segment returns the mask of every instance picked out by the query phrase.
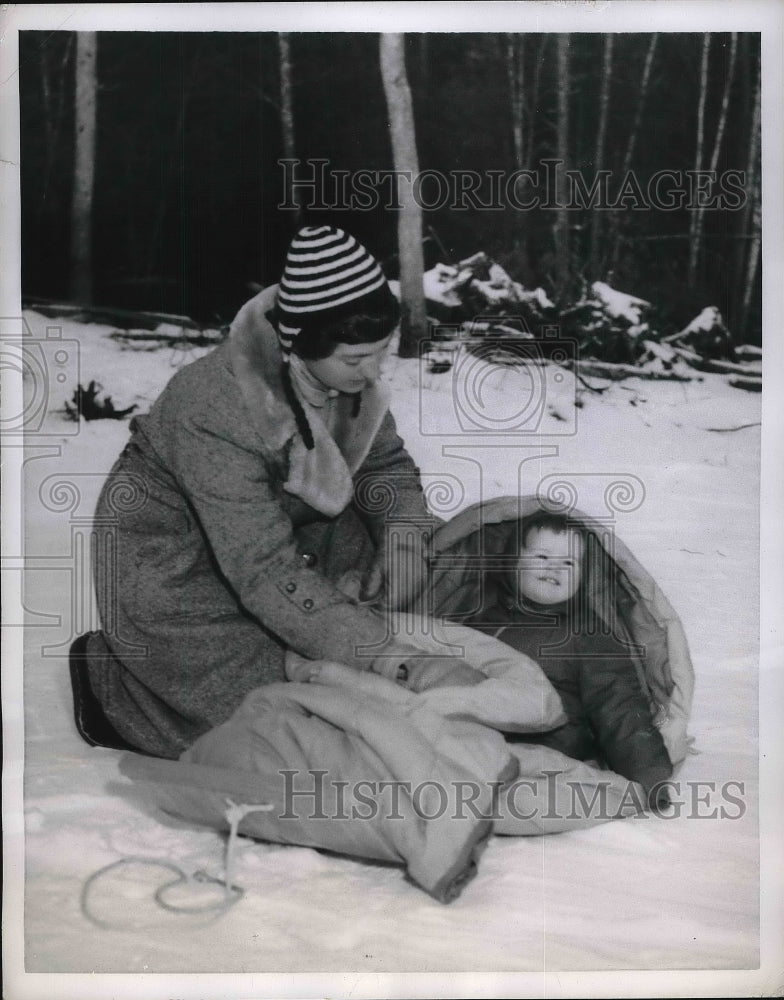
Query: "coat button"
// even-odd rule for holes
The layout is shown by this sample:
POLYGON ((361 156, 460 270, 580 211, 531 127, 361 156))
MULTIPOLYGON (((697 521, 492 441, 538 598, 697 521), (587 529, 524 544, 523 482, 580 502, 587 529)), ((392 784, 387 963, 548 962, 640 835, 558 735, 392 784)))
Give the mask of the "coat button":
POLYGON ((296 585, 293 581, 286 584, 285 589, 289 593, 294 593, 296 590, 296 585))
POLYGON ((303 601, 303 607, 307 610, 313 609, 314 604, 314 600, 308 598, 303 601))
POLYGON ((317 564, 318 560, 316 555, 312 553, 307 552, 303 553, 301 557, 302 561, 307 568, 314 568, 317 564))

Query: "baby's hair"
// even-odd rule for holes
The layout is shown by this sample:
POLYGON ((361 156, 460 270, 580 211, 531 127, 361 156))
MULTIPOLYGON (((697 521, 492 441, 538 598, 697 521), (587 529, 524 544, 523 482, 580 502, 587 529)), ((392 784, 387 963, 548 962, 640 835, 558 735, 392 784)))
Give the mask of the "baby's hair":
POLYGON ((521 520, 520 524, 519 545, 525 545, 528 537, 533 530, 540 529, 548 530, 558 534, 563 534, 574 530, 582 537, 583 532, 580 525, 565 514, 543 510, 540 510, 532 515, 521 520))

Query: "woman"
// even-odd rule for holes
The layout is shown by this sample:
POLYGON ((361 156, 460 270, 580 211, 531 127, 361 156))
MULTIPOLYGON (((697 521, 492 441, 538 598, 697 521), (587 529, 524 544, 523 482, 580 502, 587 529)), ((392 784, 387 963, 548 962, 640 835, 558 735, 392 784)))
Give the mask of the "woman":
MULTIPOLYGON (((95 580, 103 630, 78 639, 71 656, 78 726, 88 742, 138 749, 153 755, 174 758, 208 730, 226 720, 252 688, 283 679, 287 650, 311 659, 326 659, 404 679, 425 667, 414 649, 388 633, 383 616, 356 600, 378 590, 382 567, 405 563, 409 577, 420 570, 430 522, 417 469, 396 432, 384 389, 376 383, 380 365, 400 311, 377 262, 361 244, 338 228, 304 227, 292 241, 279 287, 268 288, 241 308, 224 345, 176 374, 148 414, 133 421, 130 440, 107 480, 96 510, 95 580), (386 553, 387 517, 405 528, 394 533, 408 540, 386 553)), ((471 668, 451 660, 446 667, 453 676, 473 684, 471 668)))

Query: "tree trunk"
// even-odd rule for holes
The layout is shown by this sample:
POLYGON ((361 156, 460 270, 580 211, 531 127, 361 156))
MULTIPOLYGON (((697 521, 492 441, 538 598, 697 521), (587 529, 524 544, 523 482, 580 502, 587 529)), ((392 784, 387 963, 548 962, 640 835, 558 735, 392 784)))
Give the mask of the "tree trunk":
POLYGON ((534 134, 535 124, 540 117, 539 96, 542 69, 544 65, 546 48, 549 38, 548 34, 543 34, 540 38, 534 69, 527 115, 528 123, 527 133, 524 142, 525 160, 523 167, 528 170, 531 165, 531 161, 534 144, 534 134))
MULTIPOLYGON (((613 36, 610 32, 604 36, 604 45, 602 79, 600 98, 599 118, 594 159, 594 169, 597 177, 604 166, 605 143, 609 110, 612 69, 613 36)), ((593 209, 591 219, 591 234, 589 266, 591 277, 596 280, 599 276, 599 251, 601 231, 602 211, 593 209)))
POLYGON ((523 134, 524 130, 523 109, 524 83, 524 57, 523 36, 515 33, 507 33, 506 38, 506 66, 509 89, 511 113, 511 120, 515 169, 524 169, 524 157, 523 134))
POLYGON ((748 312, 756 276, 761 238, 761 220, 758 201, 759 183, 758 176, 759 164, 761 107, 761 59, 757 64, 757 71, 752 118, 748 145, 749 151, 746 173, 746 190, 750 190, 754 193, 748 199, 744 208, 742 236, 751 238, 747 254, 745 245, 739 259, 738 274, 740 279, 745 262, 744 288, 737 328, 737 339, 742 341, 746 339, 746 329, 748 321, 748 312))
POLYGON ((753 233, 748 258, 741 312, 741 336, 745 339, 751 301, 756 285, 761 245, 761 203, 759 178, 757 178, 754 189, 753 200, 753 233))
POLYGON ((178 169, 181 185, 184 168, 182 149, 188 108, 193 90, 202 72, 202 48, 197 48, 181 88, 177 118, 172 133, 171 154, 168 160, 168 168, 162 177, 159 198, 154 220, 150 228, 145 276, 149 280, 154 276, 156 269, 163 266, 163 249, 160 247, 160 255, 156 256, 171 202, 171 189, 178 177, 178 169))
MULTIPOLYGON (((626 177, 630 169, 645 106, 653 62, 658 40, 658 33, 654 33, 651 37, 644 65, 640 91, 632 127, 630 132, 623 163, 622 172, 622 179, 626 177)), ((620 252, 621 237, 620 230, 620 219, 617 209, 613 216, 613 228, 612 253, 610 271, 615 272, 620 252)))
MULTIPOLYGON (((296 158, 295 128, 293 106, 290 35, 286 32, 278 32, 280 94, 280 108, 283 150, 285 159, 292 160, 296 158)), ((288 190, 286 192, 286 205, 294 204, 298 206, 293 211, 294 228, 298 225, 301 217, 301 208, 298 190, 293 183, 294 172, 293 168, 286 172, 288 190)))
MULTIPOLYGON (((525 36, 515 33, 506 33, 505 38, 504 59, 506 67, 510 107, 510 116, 513 158, 513 169, 518 170, 526 169, 526 161, 529 157, 525 143, 525 57, 524 52, 525 36)), ((508 213, 508 223, 512 245, 516 254, 521 256, 524 262, 526 256, 525 243, 525 226, 520 226, 520 219, 513 213, 508 213)))
POLYGON ((430 85, 430 54, 429 37, 427 33, 421 33, 418 37, 418 55, 420 84, 424 93, 428 93, 430 85))
POLYGON ((51 214, 53 210, 49 191, 52 175, 57 158, 65 108, 65 98, 68 88, 65 81, 73 45, 73 35, 68 36, 56 74, 52 72, 49 48, 47 44, 43 44, 40 49, 41 77, 43 111, 46 145, 41 183, 41 193, 37 207, 37 216, 39 223, 45 214, 51 214))
MULTIPOLYGON (((738 34, 732 32, 729 65, 725 81, 719 118, 709 167, 709 171, 713 172, 717 170, 718 162, 725 129, 731 88, 734 79, 738 42, 738 34)), ((690 245, 689 276, 689 285, 694 288, 701 253, 705 206, 698 206, 696 213, 696 222, 690 245)))
POLYGON ((731 36, 729 65, 725 81, 719 120, 710 162, 709 171, 716 171, 725 130, 729 104, 730 93, 734 80, 738 43, 738 34, 733 32, 731 36))
POLYGON ((419 342, 427 334, 427 321, 423 288, 424 263, 422 245, 422 212, 413 195, 413 180, 419 171, 412 102, 405 64, 404 34, 383 32, 380 36, 380 64, 383 84, 388 110, 394 169, 411 175, 399 185, 398 241, 401 299, 401 335, 399 352, 401 357, 417 356, 419 342))
POLYGON ((76 302, 91 303, 93 295, 92 252, 92 206, 95 165, 96 100, 97 85, 96 70, 97 36, 95 32, 82 32, 77 35, 75 93, 75 129, 74 170, 71 212, 71 277, 70 286, 71 296, 76 302))
MULTIPOLYGON (((695 172, 702 171, 704 140, 704 118, 708 81, 709 54, 711 39, 711 33, 704 33, 703 40, 700 79, 700 88, 698 104, 695 161, 695 172)), ((688 284, 693 289, 696 279, 697 260, 699 255, 698 234, 700 223, 699 213, 693 212, 690 218, 689 237, 688 284)))
POLYGON ((569 35, 562 33, 557 36, 557 70, 558 74, 557 93, 557 159, 562 163, 556 179, 556 196, 557 204, 554 234, 556 265, 556 301, 562 303, 568 294, 570 283, 570 262, 569 211, 566 206, 568 197, 565 172, 569 163, 569 102, 570 80, 569 35))

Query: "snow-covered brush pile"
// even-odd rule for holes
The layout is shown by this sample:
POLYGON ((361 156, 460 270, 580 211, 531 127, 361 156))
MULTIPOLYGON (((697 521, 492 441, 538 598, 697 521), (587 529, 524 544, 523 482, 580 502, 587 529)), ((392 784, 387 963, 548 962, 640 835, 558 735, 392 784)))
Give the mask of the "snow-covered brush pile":
POLYGON ((733 346, 732 338, 717 307, 707 307, 681 331, 664 339, 660 347, 670 349, 673 355, 698 371, 725 374, 731 385, 752 391, 761 391, 762 381, 762 350, 754 345, 733 346))
POLYGON ((530 292, 512 278, 500 265, 490 259, 482 251, 453 266, 439 263, 424 274, 423 284, 428 314, 437 320, 447 323, 461 323, 472 322, 478 317, 513 317, 533 330, 539 324, 554 321, 556 314, 555 306, 540 287, 530 292))
POLYGON ((564 335, 574 338, 579 346, 580 357, 629 364, 635 364, 645 352, 644 342, 657 338, 652 323, 653 308, 650 302, 619 291, 602 282, 597 281, 584 291, 578 302, 562 311, 559 320, 564 335))
POLYGON ((432 349, 427 352, 428 369, 434 373, 450 370, 452 345, 463 342, 468 349, 500 364, 527 363, 530 359, 518 348, 519 341, 534 341, 547 347, 545 355, 551 360, 579 369, 579 373, 616 381, 631 377, 688 381, 701 378, 697 371, 724 374, 732 386, 756 391, 761 389, 761 350, 748 344, 736 347, 717 307, 709 305, 680 332, 663 338, 659 328, 654 304, 598 281, 584 287, 578 301, 558 310, 542 289, 528 290, 511 278, 503 268, 480 252, 454 266, 440 263, 424 274, 423 283, 428 314, 431 318, 432 349), (553 338, 541 335, 555 331, 553 338))

